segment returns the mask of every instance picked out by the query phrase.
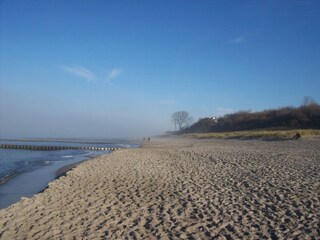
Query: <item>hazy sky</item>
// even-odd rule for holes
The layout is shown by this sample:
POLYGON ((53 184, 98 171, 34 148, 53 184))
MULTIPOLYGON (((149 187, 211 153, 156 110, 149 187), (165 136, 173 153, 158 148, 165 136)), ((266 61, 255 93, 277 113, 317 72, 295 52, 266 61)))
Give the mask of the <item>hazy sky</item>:
POLYGON ((195 120, 201 117, 219 115, 240 110, 259 110, 290 105, 299 106, 304 96, 311 96, 320 103, 320 0, 289 0, 207 1, 185 0, 156 1, 52 0, 0 0, 0 137, 139 137, 162 133, 173 128, 170 115, 177 110, 187 110, 195 120))

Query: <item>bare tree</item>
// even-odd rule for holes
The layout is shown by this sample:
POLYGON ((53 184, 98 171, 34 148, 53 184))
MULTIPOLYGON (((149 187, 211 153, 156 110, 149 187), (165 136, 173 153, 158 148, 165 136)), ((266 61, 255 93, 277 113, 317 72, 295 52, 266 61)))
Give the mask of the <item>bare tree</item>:
POLYGON ((190 126, 193 120, 189 115, 189 113, 185 111, 179 111, 172 114, 172 120, 175 126, 175 131, 184 129, 185 128, 190 126))

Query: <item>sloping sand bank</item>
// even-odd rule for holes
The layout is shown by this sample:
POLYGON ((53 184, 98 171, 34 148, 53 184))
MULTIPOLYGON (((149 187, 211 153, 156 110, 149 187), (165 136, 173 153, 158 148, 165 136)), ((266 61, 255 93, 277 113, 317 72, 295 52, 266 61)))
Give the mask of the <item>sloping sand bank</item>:
POLYGON ((224 140, 163 139, 147 143, 143 148, 122 150, 84 162, 71 171, 67 175, 51 183, 48 189, 30 199, 24 199, 8 208, 0 211, 0 238, 7 239, 162 239, 320 239, 320 140, 312 138, 299 141, 269 142, 256 141, 224 140))

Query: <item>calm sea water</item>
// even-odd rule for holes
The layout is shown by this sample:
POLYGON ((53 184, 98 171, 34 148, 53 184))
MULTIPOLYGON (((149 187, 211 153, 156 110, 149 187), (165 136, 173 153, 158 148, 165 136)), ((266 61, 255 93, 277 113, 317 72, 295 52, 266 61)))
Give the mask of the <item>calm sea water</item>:
MULTIPOLYGON (((108 153, 109 151, 74 150, 37 151, 29 150, 4 149, 0 149, 0 182, 8 181, 0 185, 0 208, 6 207, 13 203, 18 202, 22 196, 30 197, 42 190, 47 186, 47 184, 55 178, 57 170, 67 165, 77 163, 92 157, 108 153)), ((131 148, 138 147, 138 144, 122 142, 113 143, 109 142, 105 143, 101 142, 77 142, 35 141, 0 141, 0 144, 31 145, 56 146, 80 146, 103 147, 112 148, 110 147, 131 148)))
MULTIPOLYGON (((0 149, 0 181, 9 176, 31 171, 47 165, 53 164, 58 161, 68 161, 78 159, 82 161, 87 158, 104 154, 108 153, 110 151, 101 151, 79 150, 67 150, 45 151, 20 150, 10 149, 0 149)), ((78 146, 111 147, 136 147, 138 144, 122 143, 102 143, 86 142, 88 143, 76 142, 38 141, 4 141, 0 140, 0 144, 28 145, 47 146, 78 146)))

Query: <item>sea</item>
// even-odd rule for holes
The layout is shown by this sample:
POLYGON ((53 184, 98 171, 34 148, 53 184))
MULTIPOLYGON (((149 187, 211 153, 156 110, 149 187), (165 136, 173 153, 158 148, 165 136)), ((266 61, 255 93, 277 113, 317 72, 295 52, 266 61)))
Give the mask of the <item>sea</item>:
MULTIPOLYGON (((5 208, 17 202, 23 197, 31 197, 45 189, 50 181, 54 180, 57 176, 59 169, 72 164, 76 164, 97 156, 110 153, 110 151, 105 150, 101 151, 93 150, 71 149, 67 150, 60 150, 42 151, 15 149, 4 149, 0 148, 0 209, 5 208)), ((122 140, 101 140, 97 141, 91 140, 10 140, 0 140, 0 144, 21 145, 46 146, 61 146, 84 147, 124 148, 134 148, 139 147, 139 144, 132 141, 122 140)))

